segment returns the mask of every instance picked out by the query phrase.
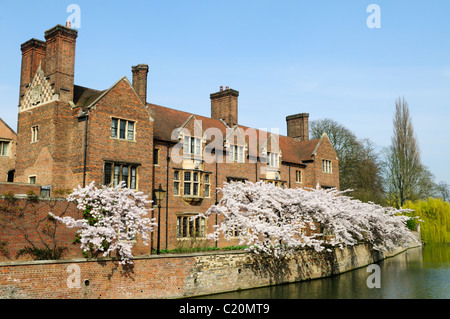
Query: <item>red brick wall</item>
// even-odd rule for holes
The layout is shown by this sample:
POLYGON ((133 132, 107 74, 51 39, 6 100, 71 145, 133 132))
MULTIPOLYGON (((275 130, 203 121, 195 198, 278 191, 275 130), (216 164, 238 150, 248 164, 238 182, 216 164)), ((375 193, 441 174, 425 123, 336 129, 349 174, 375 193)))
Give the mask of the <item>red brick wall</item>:
MULTIPOLYGON (((326 277, 378 262, 388 256, 382 253, 375 253, 366 245, 361 244, 353 247, 341 249, 337 248, 332 252, 317 252, 312 249, 301 250, 292 258, 283 263, 267 258, 261 259, 251 254, 242 252, 192 254, 188 255, 156 256, 135 259, 133 267, 123 267, 116 262, 108 260, 101 261, 71 260, 60 262, 0 263, 0 298, 33 299, 47 299, 51 298, 62 299, 97 299, 152 298, 179 298, 287 283, 326 277), (73 279, 79 279, 79 286, 74 285, 78 283, 73 279)), ((407 249, 402 248, 391 254, 407 249)), ((360 280, 366 280, 366 276, 360 280)))
MULTIPOLYGON (((93 181, 100 185, 103 181, 103 169, 105 161, 139 164, 138 171, 138 188, 147 194, 151 194, 152 154, 153 142, 153 123, 149 119, 150 115, 130 85, 128 80, 124 78, 118 83, 89 111, 86 171, 86 185, 93 181), (135 122, 135 141, 122 140, 111 138, 111 121, 112 117, 128 120, 135 122)), ((78 108, 73 111, 71 118, 71 127, 70 142, 68 146, 68 158, 69 174, 66 173, 66 187, 71 189, 81 185, 83 180, 85 121, 79 122, 76 115, 81 110, 78 108)))
POLYGON ((0 182, 0 196, 5 195, 5 194, 10 192, 16 195, 26 195, 30 192, 32 192, 36 195, 39 195, 41 190, 41 185, 24 183, 25 184, 19 183, 14 183, 0 182))
POLYGON ((6 156, 0 155, 0 182, 6 182, 8 177, 8 171, 15 169, 16 147, 17 137, 15 132, 6 125, 0 117, 0 141, 9 142, 6 156))
POLYGON ((62 127, 58 128, 55 122, 56 116, 56 101, 28 111, 18 113, 18 119, 16 171, 15 181, 22 183, 29 183, 29 176, 36 175, 36 183, 44 185, 53 185, 58 188, 54 183, 53 175, 54 175, 55 150, 59 147, 60 141, 56 132, 61 130, 66 134, 66 129, 62 127), (38 125, 39 129, 38 142, 32 142, 31 137, 32 133, 31 128, 38 125))
POLYGON ((67 228, 62 223, 57 223, 56 232, 54 238, 46 235, 46 227, 53 229, 54 223, 48 221, 46 217, 50 211, 58 215, 71 216, 77 219, 82 217, 73 203, 69 203, 62 199, 41 199, 37 201, 32 201, 25 199, 17 199, 13 202, 3 199, 0 200, 0 228, 1 236, 0 241, 6 243, 5 250, 0 255, 0 260, 31 260, 32 258, 28 255, 16 258, 17 252, 27 246, 31 248, 32 244, 39 248, 43 248, 48 245, 53 248, 53 244, 67 248, 63 258, 81 257, 82 255, 78 245, 73 245, 72 242, 75 237, 75 230, 67 228))
POLYGON ((339 162, 337 156, 333 147, 329 139, 324 137, 321 142, 316 154, 314 164, 309 166, 309 168, 314 170, 314 179, 310 179, 314 181, 314 185, 311 187, 315 187, 317 183, 324 187, 337 187, 339 190, 339 162), (322 160, 328 160, 332 162, 332 173, 324 173, 322 167, 322 160))
MULTIPOLYGON (((13 260, 32 260, 31 256, 27 255, 16 258, 17 252, 32 243, 39 248, 44 248, 46 244, 51 246, 55 244, 67 248, 62 258, 63 259, 83 257, 79 244, 72 244, 76 234, 76 229, 67 228, 65 225, 59 222, 56 223, 56 232, 54 238, 46 235, 44 229, 49 226, 53 229, 54 224, 45 219, 50 211, 59 216, 70 216, 76 219, 82 219, 82 214, 76 207, 75 203, 70 203, 63 199, 48 198, 35 201, 31 201, 27 199, 17 199, 13 203, 4 198, 0 198, 0 242, 6 242, 5 249, 3 255, 0 249, 0 261, 13 260)), ((137 242, 133 248, 133 254, 137 256, 150 254, 150 246, 144 244, 143 240, 138 237, 137 242)), ((27 188, 21 185, 14 187, 2 188, 14 192, 17 188, 17 193, 23 193, 27 188)), ((1 185, 0 183, 0 191, 2 190, 1 185)))

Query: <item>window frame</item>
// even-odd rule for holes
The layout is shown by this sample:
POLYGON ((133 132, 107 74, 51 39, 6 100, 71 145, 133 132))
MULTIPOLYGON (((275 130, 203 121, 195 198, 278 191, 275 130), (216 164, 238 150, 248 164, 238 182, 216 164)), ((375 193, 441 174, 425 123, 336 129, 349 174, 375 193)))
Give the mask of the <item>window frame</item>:
POLYGON ((207 174, 203 174, 204 192, 204 197, 206 198, 210 198, 211 194, 211 174, 205 173, 207 174))
POLYGON ((198 137, 188 135, 184 135, 183 140, 183 155, 188 155, 189 157, 194 156, 202 156, 203 149, 202 148, 202 139, 198 137))
POLYGON ((160 149, 156 148, 154 148, 153 151, 153 165, 158 166, 159 166, 159 161, 160 149))
POLYGON ((110 138, 113 139, 127 141, 135 141, 136 139, 136 127, 137 122, 133 120, 126 119, 114 117, 111 117, 110 134, 110 138), (130 131, 132 134, 132 138, 130 138, 130 131), (121 124, 125 122, 124 126, 121 124), (112 124, 117 123, 114 125, 112 124), (132 128, 132 130, 129 129, 132 128))
POLYGON ((331 174, 333 173, 332 164, 332 160, 322 159, 322 173, 331 174))
POLYGON ((245 163, 245 147, 240 145, 232 144, 231 143, 228 147, 228 157, 229 162, 236 163, 245 163))
POLYGON ((174 173, 174 179, 173 177, 174 184, 174 188, 173 195, 176 196, 181 196, 181 190, 180 188, 181 180, 180 176, 181 172, 180 170, 175 170, 174 173))
POLYGON ((296 170, 296 174, 295 179, 296 177, 296 183, 303 183, 303 172, 300 170, 296 170))
POLYGON ((11 141, 4 140, 0 140, 0 156, 8 157, 9 151, 11 141))
POLYGON ((110 187, 115 187, 122 181, 124 181, 124 176, 128 177, 127 178, 125 186, 126 187, 134 190, 138 190, 139 170, 139 164, 126 163, 110 161, 105 161, 103 167, 103 171, 102 175, 103 179, 103 185, 110 187), (109 178, 107 178, 107 167, 110 167, 109 172, 109 178), (127 171, 127 174, 124 173, 127 171))
POLYGON ((37 143, 39 140, 39 125, 33 125, 31 128, 31 142, 29 143, 37 143))
POLYGON ((279 168, 280 166, 280 154, 275 152, 267 152, 267 165, 270 167, 275 168, 279 168))
POLYGON ((190 219, 195 215, 178 215, 176 225, 176 236, 177 240, 197 239, 202 239, 206 238, 206 228, 207 224, 205 219, 207 218, 199 217, 194 220, 190 219))
POLYGON ((190 170, 184 170, 183 173, 183 196, 186 197, 201 197, 200 191, 201 183, 201 173, 200 171, 190 170), (187 174, 189 174, 189 179, 186 178, 187 174), (189 193, 186 193, 187 190, 189 190, 189 193))
POLYGON ((34 184, 32 185, 36 184, 37 180, 37 175, 31 175, 29 176, 28 177, 28 183, 30 184, 34 184), (32 181, 33 179, 33 183, 32 181))

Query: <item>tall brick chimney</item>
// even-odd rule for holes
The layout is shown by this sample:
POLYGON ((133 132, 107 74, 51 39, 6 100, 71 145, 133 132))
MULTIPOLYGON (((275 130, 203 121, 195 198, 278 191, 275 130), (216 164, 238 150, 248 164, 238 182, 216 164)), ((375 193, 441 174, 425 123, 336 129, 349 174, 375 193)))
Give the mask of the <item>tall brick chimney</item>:
POLYGON ((21 67, 20 86, 20 101, 25 93, 27 85, 31 83, 40 64, 43 70, 45 68, 46 48, 46 43, 43 41, 35 39, 31 39, 21 45, 22 57, 21 67))
POLYGON ((238 100, 239 92, 235 90, 228 87, 224 90, 222 86, 219 92, 214 93, 210 94, 211 104, 211 118, 220 120, 221 119, 231 127, 238 124, 238 100))
POLYGON ((287 125, 287 136, 298 139, 298 140, 303 141, 309 140, 309 113, 302 113, 298 114, 292 115, 286 117, 287 125))
POLYGON ((132 66, 132 73, 133 77, 132 80, 132 84, 136 92, 144 104, 147 102, 147 78, 149 70, 149 68, 147 64, 140 64, 136 66, 132 66))
POLYGON ((54 93, 59 94, 60 102, 67 103, 73 100, 74 84, 75 56, 76 39, 79 31, 60 25, 58 25, 45 32, 46 46, 46 60, 44 74, 49 77, 49 81, 53 86, 54 93))

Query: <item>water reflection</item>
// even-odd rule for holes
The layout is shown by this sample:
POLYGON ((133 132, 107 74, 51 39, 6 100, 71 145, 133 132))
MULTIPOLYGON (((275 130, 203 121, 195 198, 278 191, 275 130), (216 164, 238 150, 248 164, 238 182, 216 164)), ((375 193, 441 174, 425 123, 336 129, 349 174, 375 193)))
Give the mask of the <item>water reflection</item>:
POLYGON ((450 244, 441 245, 427 245, 422 248, 414 248, 396 256, 385 260, 379 263, 381 271, 381 288, 369 288, 366 283, 368 277, 371 273, 367 271, 366 267, 333 277, 297 283, 274 286, 208 296, 203 298, 247 299, 376 299, 450 299, 450 244))

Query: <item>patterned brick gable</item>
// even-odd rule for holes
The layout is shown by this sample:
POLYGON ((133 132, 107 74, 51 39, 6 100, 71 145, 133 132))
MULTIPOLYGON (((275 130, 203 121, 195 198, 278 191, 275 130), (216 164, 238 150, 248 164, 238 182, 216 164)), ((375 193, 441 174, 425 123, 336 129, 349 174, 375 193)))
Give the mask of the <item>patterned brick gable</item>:
POLYGON ((51 102, 55 100, 54 92, 48 82, 40 65, 32 81, 27 88, 18 111, 22 112, 51 102))

